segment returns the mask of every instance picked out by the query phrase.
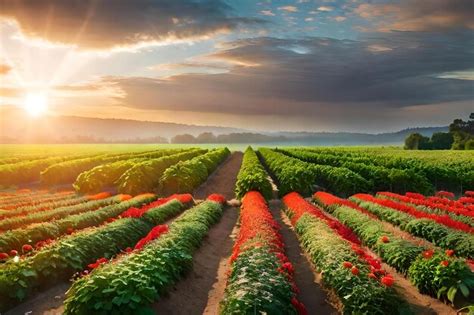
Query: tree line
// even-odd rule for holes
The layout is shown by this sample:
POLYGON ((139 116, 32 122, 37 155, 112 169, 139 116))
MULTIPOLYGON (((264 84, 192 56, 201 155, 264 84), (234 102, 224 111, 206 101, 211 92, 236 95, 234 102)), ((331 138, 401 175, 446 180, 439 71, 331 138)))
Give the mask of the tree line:
POLYGON ((405 140, 405 149, 412 150, 443 150, 447 149, 460 150, 474 150, 474 113, 471 113, 468 120, 456 119, 449 125, 449 132, 445 133, 441 132, 433 133, 431 138, 424 136, 419 133, 411 133, 405 140))

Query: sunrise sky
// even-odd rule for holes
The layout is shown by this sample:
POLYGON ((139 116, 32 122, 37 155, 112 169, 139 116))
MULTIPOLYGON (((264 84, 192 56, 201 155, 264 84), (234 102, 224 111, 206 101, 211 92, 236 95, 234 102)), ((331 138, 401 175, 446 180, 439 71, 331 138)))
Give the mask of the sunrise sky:
POLYGON ((321 0, 273 1, 221 0, 201 1, 179 0, 0 0, 0 105, 4 110, 20 109, 31 115, 69 115, 118 118, 238 127, 260 130, 360 131, 372 132, 391 131, 411 126, 433 126, 446 125, 456 117, 467 118, 474 108, 474 2, 470 0, 405 0, 393 1, 321 0))

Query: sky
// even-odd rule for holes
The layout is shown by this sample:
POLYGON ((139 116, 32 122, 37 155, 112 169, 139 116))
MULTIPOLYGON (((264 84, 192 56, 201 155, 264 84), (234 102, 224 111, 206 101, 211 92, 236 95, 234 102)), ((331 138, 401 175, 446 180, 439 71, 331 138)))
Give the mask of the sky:
POLYGON ((264 131, 341 131, 374 132, 394 131, 409 127, 446 125, 455 118, 467 118, 474 109, 474 2, 470 0, 404 0, 392 1, 326 0, 260 1, 228 0, 0 0, 0 113, 9 110, 24 110, 26 115, 69 115, 89 117, 116 118, 236 127, 264 131))

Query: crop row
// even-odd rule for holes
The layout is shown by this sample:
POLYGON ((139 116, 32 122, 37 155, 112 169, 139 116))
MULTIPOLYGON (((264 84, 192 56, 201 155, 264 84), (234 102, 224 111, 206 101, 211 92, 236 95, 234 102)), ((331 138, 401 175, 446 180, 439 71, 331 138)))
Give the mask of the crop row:
POLYGON ((88 275, 76 280, 68 291, 66 296, 64 314, 131 314, 150 313, 148 305, 159 298, 174 283, 181 278, 184 272, 190 269, 193 260, 192 256, 211 226, 219 220, 223 211, 223 203, 208 200, 187 211, 176 219, 169 225, 168 232, 163 234, 158 238, 149 242, 142 248, 109 263, 102 264, 88 275))
POLYGON ((164 172, 170 167, 180 162, 188 160, 198 156, 207 152, 207 150, 195 149, 178 154, 166 156, 156 159, 152 159, 135 164, 135 165, 120 176, 116 183, 117 190, 121 193, 136 194, 140 193, 156 191, 159 186, 160 179, 164 172))
MULTIPOLYGON (((155 195, 146 194, 137 196, 131 199, 130 196, 122 196, 122 202, 103 207, 97 210, 68 216, 64 218, 50 222, 44 222, 28 226, 23 228, 7 231, 0 235, 0 252, 7 252, 11 250, 21 250, 23 245, 32 245, 40 241, 50 239, 54 239, 60 236, 83 228, 100 225, 105 221, 116 217, 129 208, 142 205, 156 199, 155 195)), ((102 202, 101 199, 90 203, 91 205, 102 202)))
POLYGON ((184 150, 178 149, 172 150, 161 150, 151 156, 145 157, 139 157, 102 164, 79 174, 73 185, 78 192, 85 193, 95 193, 103 190, 107 188, 115 187, 123 193, 126 191, 131 194, 135 194, 145 192, 151 192, 155 187, 150 183, 143 179, 158 178, 162 175, 156 172, 159 168, 165 168, 178 162, 184 160, 191 158, 203 152, 202 151, 191 149, 184 150), (147 166, 152 164, 156 166, 156 170, 152 173, 147 173, 148 169, 147 166), (142 176, 136 179, 137 174, 136 170, 140 170, 142 176))
POLYGON ((306 314, 305 307, 296 299, 296 286, 293 280, 294 269, 284 252, 284 247, 278 225, 271 214, 263 196, 258 191, 252 191, 245 194, 243 198, 240 214, 240 230, 234 246, 231 258, 231 269, 224 297, 220 305, 220 314, 306 314))
POLYGON ((182 211, 191 205, 192 196, 174 196, 168 199, 160 200, 147 208, 140 217, 127 217, 101 226, 80 231, 59 239, 44 247, 39 249, 31 255, 17 261, 13 259, 0 267, 0 296, 6 298, 0 300, 3 309, 17 300, 21 300, 32 292, 35 288, 51 286, 61 280, 67 279, 75 272, 83 270, 89 264, 102 257, 107 259, 112 257, 121 251, 135 244, 150 232, 153 227, 164 222, 182 211))
POLYGON ((440 251, 433 247, 429 248, 403 238, 386 229, 380 221, 367 214, 355 205, 344 201, 330 194, 318 191, 314 196, 315 201, 321 205, 341 222, 353 230, 367 246, 376 252, 386 262, 402 274, 407 275, 409 279, 420 292, 454 303, 458 296, 465 298, 469 297, 469 292, 474 289, 474 274, 463 259, 455 258, 455 250, 440 251))
POLYGON ((332 290, 342 303, 344 314, 410 314, 407 303, 403 301, 391 287, 395 280, 382 269, 379 261, 363 250, 360 246, 360 241, 350 229, 324 214, 322 210, 306 201, 298 193, 290 193, 283 198, 284 205, 302 245, 312 262, 320 273, 324 284, 332 290))
POLYGON ((344 167, 336 167, 325 165, 318 165, 306 162, 300 160, 272 150, 267 148, 260 148, 259 151, 267 167, 276 178, 278 182, 279 194, 282 196, 290 192, 296 191, 309 196, 315 189, 316 184, 337 193, 342 194, 354 193, 361 191, 366 191, 371 184, 358 174, 344 167))
POLYGON ((272 195, 272 187, 268 177, 269 176, 263 166, 260 162, 258 157, 254 150, 249 146, 244 153, 242 163, 238 174, 236 183, 235 192, 237 198, 241 199, 247 192, 252 191, 259 191, 267 200, 271 199, 272 195))
POLYGON ((206 180, 211 173, 231 154, 228 148, 221 148, 212 150, 205 154, 200 155, 188 160, 178 162, 165 170, 159 181, 159 187, 158 189, 160 193, 166 195, 174 193, 190 193, 206 180))
POLYGON ((369 163, 365 160, 360 162, 349 159, 341 159, 337 156, 327 155, 323 153, 318 153, 304 150, 292 149, 281 149, 278 151, 290 156, 312 163, 319 165, 327 165, 346 168, 358 174, 369 181, 369 185, 367 188, 371 191, 389 190, 392 191, 419 191, 426 194, 434 191, 434 188, 424 175, 419 174, 413 170, 409 169, 405 169, 389 168, 384 166, 380 166, 369 163))
POLYGON ((361 194, 357 194, 349 198, 361 207, 372 213, 382 220, 398 226, 402 229, 415 236, 425 239, 442 248, 447 250, 452 249, 456 251, 457 255, 471 259, 474 257, 474 239, 473 235, 462 230, 465 226, 462 226, 461 230, 454 229, 454 227, 461 227, 459 223, 454 222, 448 217, 436 217, 434 214, 429 217, 425 215, 417 216, 418 212, 409 211, 405 212, 406 207, 402 205, 398 206, 396 204, 388 203, 388 199, 378 199, 369 195, 361 194))
POLYGON ((117 203, 123 201, 124 198, 128 198, 128 196, 122 195, 111 197, 107 192, 106 194, 100 194, 101 198, 89 200, 87 197, 83 198, 79 198, 84 202, 80 203, 74 202, 72 205, 60 206, 61 202, 57 205, 60 207, 49 207, 44 210, 42 208, 36 209, 21 209, 23 215, 19 216, 11 216, 0 221, 0 230, 5 231, 21 228, 33 223, 38 223, 53 220, 64 218, 68 216, 85 212, 93 211, 102 207, 117 203))
POLYGON ((16 209, 21 207, 34 206, 43 203, 48 202, 52 202, 69 199, 75 197, 74 191, 67 191, 55 193, 50 193, 46 191, 34 191, 30 193, 16 193, 10 198, 2 198, 0 201, 0 209, 5 210, 9 210, 16 209))

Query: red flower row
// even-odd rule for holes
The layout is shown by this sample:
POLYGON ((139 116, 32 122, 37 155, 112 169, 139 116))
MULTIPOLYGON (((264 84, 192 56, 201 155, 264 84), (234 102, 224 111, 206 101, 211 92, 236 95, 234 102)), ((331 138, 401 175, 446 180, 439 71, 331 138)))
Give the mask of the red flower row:
POLYGON ((368 201, 376 204, 396 210, 402 212, 406 213, 416 218, 425 218, 430 219, 438 223, 449 227, 455 229, 463 231, 469 233, 474 233, 474 228, 472 228, 468 225, 459 221, 453 220, 447 215, 440 215, 428 213, 419 210, 413 207, 406 205, 401 204, 389 199, 380 199, 376 198, 371 195, 367 194, 357 194, 352 197, 354 197, 364 201, 368 201))
POLYGON ((213 201, 219 203, 223 205, 226 203, 226 199, 223 195, 217 194, 212 194, 207 197, 207 200, 213 201))
POLYGON ((166 233, 170 230, 169 229, 168 225, 158 225, 153 228, 147 235, 137 242, 137 243, 134 248, 135 249, 142 249, 145 245, 161 236, 161 235, 166 233))
POLYGON ((170 196, 165 198, 160 198, 155 201, 141 207, 140 208, 132 207, 127 210, 120 215, 121 218, 139 218, 150 209, 155 208, 175 199, 179 201, 184 204, 192 202, 193 198, 191 194, 174 194, 170 196))
MULTIPOLYGON (((381 269, 381 262, 361 247, 361 242, 354 232, 349 228, 337 220, 330 217, 326 214, 321 209, 310 203, 303 198, 298 193, 294 192, 286 195, 283 199, 284 204, 293 213, 292 222, 294 225, 302 215, 308 213, 320 219, 324 222, 340 236, 344 239, 350 242, 352 250, 358 255, 361 260, 366 262, 371 268, 372 273, 385 276, 387 273, 381 269)), ((327 205, 338 204, 342 199, 327 193, 316 193, 314 196, 324 203, 327 201, 327 205)))
MULTIPOLYGON (((234 245, 230 261, 231 265, 242 253, 253 248, 267 246, 270 253, 274 253, 279 262, 278 271, 286 276, 292 287, 295 294, 299 292, 293 279, 294 271, 294 267, 288 259, 284 252, 284 246, 281 235, 279 233, 280 228, 277 222, 274 220, 265 200, 261 193, 256 191, 250 191, 243 197, 240 215, 240 228, 238 237, 234 245)), ((290 301, 299 314, 307 314, 305 307, 295 296, 290 301)))
POLYGON ((302 215, 309 213, 314 216, 324 221, 343 238, 355 244, 360 245, 361 243, 355 233, 350 229, 335 219, 331 218, 322 210, 318 207, 310 203, 305 200, 296 192, 292 192, 283 197, 283 201, 286 206, 292 211, 293 215, 291 219, 293 225, 297 222, 302 215))
POLYGON ((320 191, 313 194, 313 198, 318 201, 327 206, 338 205, 343 205, 357 210, 373 218, 378 219, 376 218, 378 217, 369 211, 363 208, 358 206, 356 203, 349 200, 340 198, 327 192, 320 191))
MULTIPOLYGON (((378 195, 384 196, 404 202, 422 206, 428 207, 432 209, 439 209, 444 211, 453 213, 459 215, 474 217, 474 213, 463 207, 452 206, 441 203, 434 202, 432 198, 424 199, 416 198, 412 198, 408 196, 408 192, 405 196, 394 193, 388 192, 379 192, 378 195)), ((442 198, 446 201, 447 199, 442 198)))

